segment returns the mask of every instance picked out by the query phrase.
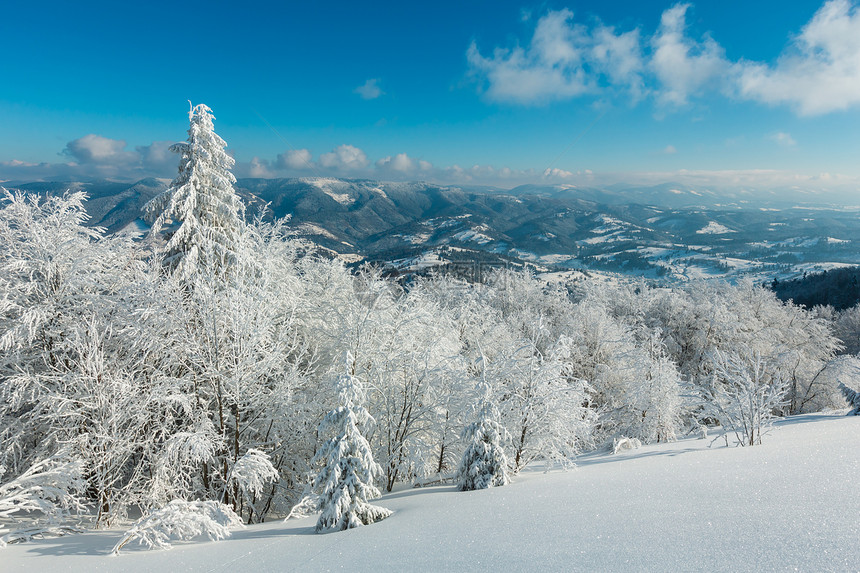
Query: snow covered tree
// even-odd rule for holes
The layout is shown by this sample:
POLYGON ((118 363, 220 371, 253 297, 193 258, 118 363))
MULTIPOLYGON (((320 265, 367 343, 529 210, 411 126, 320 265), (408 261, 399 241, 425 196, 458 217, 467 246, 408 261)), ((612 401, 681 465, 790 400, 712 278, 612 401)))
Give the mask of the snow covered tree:
POLYGON ((493 379, 500 395, 498 404, 503 425, 512 433, 512 469, 518 471, 534 460, 542 459, 547 463, 571 464, 581 443, 589 439, 594 422, 594 414, 586 406, 588 385, 583 380, 570 376, 567 360, 568 346, 563 339, 544 354, 540 351, 541 341, 519 339, 513 339, 513 345, 503 349, 505 356, 487 365, 486 376, 493 379))
POLYGON ((648 357, 645 370, 633 400, 637 409, 636 424, 637 429, 636 436, 646 443, 674 441, 679 428, 683 402, 681 397, 682 383, 676 367, 664 354, 658 342, 655 339, 654 348, 648 357))
POLYGON ((852 408, 852 411, 848 415, 860 415, 860 393, 845 385, 844 383, 840 382, 839 387, 843 394, 846 400, 852 408))
POLYGON ((717 419, 725 430, 735 434, 737 445, 760 445, 763 433, 767 431, 775 417, 775 413, 785 405, 788 383, 775 375, 761 355, 754 351, 749 355, 745 356, 739 352, 725 353, 717 351, 710 358, 714 371, 710 385, 701 389, 701 394, 704 399, 704 416, 717 419))
POLYGON ((475 420, 464 429, 463 438, 467 445, 456 474, 456 481, 461 492, 507 485, 510 481, 507 472, 507 459, 504 449, 505 443, 511 441, 507 431, 499 422, 499 413, 492 401, 490 386, 485 379, 479 383, 478 391, 481 396, 475 420))
POLYGON ((254 503, 265 490, 267 484, 275 482, 279 479, 279 474, 266 453, 252 448, 247 451, 234 465, 229 475, 225 489, 225 495, 228 487, 233 486, 247 503, 250 509, 251 519, 256 515, 260 516, 261 511, 255 507, 254 503))
POLYGON ((347 352, 346 361, 346 372, 339 377, 336 384, 339 406, 328 413, 318 428, 321 435, 334 434, 320 446, 314 461, 323 463, 324 467, 313 480, 312 489, 320 495, 320 504, 322 511, 316 526, 317 532, 329 530, 342 530, 372 524, 391 515, 391 510, 369 504, 368 500, 379 496, 380 492, 372 483, 382 475, 382 468, 374 461, 369 443, 362 434, 362 429, 374 421, 363 405, 365 398, 362 382, 354 374, 355 367, 353 357, 347 352))
POLYGON ((112 550, 112 555, 118 555, 122 548, 131 541, 135 540, 151 549, 171 549, 171 539, 188 540, 206 534, 212 542, 231 536, 231 529, 245 527, 242 519, 227 505, 213 501, 186 501, 176 499, 165 506, 142 517, 128 530, 112 550))
POLYGON ((844 346, 840 353, 855 355, 860 354, 860 304, 850 307, 839 312, 833 312, 832 307, 827 307, 833 315, 829 318, 832 322, 834 335, 842 342, 844 346))
MULTIPOLYGON (((84 509, 80 494, 85 488, 85 483, 81 478, 84 467, 81 461, 71 459, 68 451, 62 451, 49 458, 38 462, 17 477, 5 483, 0 483, 0 548, 9 543, 26 541, 34 537, 43 537, 47 535, 61 535, 77 531, 78 528, 67 523, 70 510, 80 511, 84 509), (33 514, 37 515, 35 519, 23 520, 33 514)), ((0 480, 4 477, 7 469, 0 465, 0 480)))
POLYGON ((230 170, 235 160, 225 152, 226 142, 214 132, 212 110, 203 104, 192 106, 189 115, 188 141, 171 145, 171 151, 180 154, 179 175, 162 194, 147 203, 145 210, 154 221, 150 233, 153 237, 172 224, 178 225, 169 236, 162 252, 164 266, 190 281, 200 271, 223 273, 233 268, 239 263, 244 213, 244 205, 232 186, 236 180, 230 170))

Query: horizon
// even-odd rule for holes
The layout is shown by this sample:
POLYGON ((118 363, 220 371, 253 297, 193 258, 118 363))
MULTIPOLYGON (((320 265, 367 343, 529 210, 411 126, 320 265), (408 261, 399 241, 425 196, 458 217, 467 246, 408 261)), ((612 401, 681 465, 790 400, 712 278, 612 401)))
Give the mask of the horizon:
POLYGON ((8 89, 0 106, 0 181, 171 178, 179 159, 166 148, 186 137, 188 100, 212 107, 217 130, 236 159, 236 177, 334 177, 512 188, 524 184, 563 184, 587 187, 676 183, 723 193, 804 191, 849 196, 860 190, 860 142, 855 134, 860 118, 860 13, 854 0, 822 2, 735 4, 669 3, 656 7, 624 2, 607 7, 598 2, 477 4, 465 7, 441 4, 432 8, 383 4, 365 8, 338 2, 335 17, 314 6, 282 8, 269 5, 235 14, 220 3, 205 11, 193 3, 164 14, 161 5, 119 7, 98 2, 83 8, 57 3, 50 9, 11 5, 0 31, 9 44, 27 46, 4 66, 8 89), (201 46, 199 55, 177 48, 172 38, 195 37, 188 20, 216 34, 216 42, 201 46), (169 37, 168 42, 145 42, 148 37, 169 37), (39 30, 18 24, 29 21, 39 21, 39 30))

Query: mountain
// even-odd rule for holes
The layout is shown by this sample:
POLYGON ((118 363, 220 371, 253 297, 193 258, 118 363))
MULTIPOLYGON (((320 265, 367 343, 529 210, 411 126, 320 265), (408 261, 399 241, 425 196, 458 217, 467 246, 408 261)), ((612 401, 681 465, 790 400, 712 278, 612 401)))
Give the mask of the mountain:
POLYGON ((642 187, 618 184, 603 188, 586 187, 562 184, 550 185, 523 185, 516 187, 509 192, 513 195, 541 195, 563 199, 574 198, 609 205, 635 204, 674 208, 716 206, 726 202, 726 198, 706 189, 698 189, 678 183, 664 183, 662 184, 642 187))
MULTIPOLYGON (((647 187, 580 188, 569 186, 521 186, 508 191, 482 187, 446 186, 423 182, 390 182, 328 178, 240 179, 235 186, 248 205, 251 214, 267 204, 269 217, 289 216, 288 229, 351 261, 380 261, 401 271, 470 261, 490 264, 531 263, 548 270, 591 269, 681 280, 705 276, 751 276, 758 280, 786 279, 812 272, 860 264, 860 228, 857 209, 800 206, 768 207, 740 202, 719 204, 718 195, 671 183, 647 187)), ((169 180, 145 179, 132 184, 107 181, 60 183, 30 183, 16 186, 23 191, 45 194, 81 189, 90 196, 87 206, 93 224, 115 232, 141 219, 143 204, 166 188, 169 180)))
POLYGON ((142 216, 144 204, 167 188, 171 180, 165 179, 147 178, 131 184, 106 180, 79 182, 39 182, 19 184, 9 187, 28 193, 59 195, 69 192, 84 191, 89 198, 86 204, 90 225, 104 227, 109 234, 118 231, 142 216))

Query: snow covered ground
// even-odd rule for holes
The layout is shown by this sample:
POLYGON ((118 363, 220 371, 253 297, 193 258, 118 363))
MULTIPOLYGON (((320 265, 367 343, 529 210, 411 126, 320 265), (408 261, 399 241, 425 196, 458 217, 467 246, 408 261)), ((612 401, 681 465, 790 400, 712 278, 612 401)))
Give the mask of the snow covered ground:
POLYGON ((860 567, 860 496, 856 495, 860 465, 860 417, 822 414, 796 417, 780 422, 758 447, 726 448, 721 440, 686 439, 674 443, 643 447, 616 455, 601 453, 581 457, 575 470, 544 473, 539 466, 520 474, 509 487, 460 493, 448 486, 398 490, 375 502, 396 512, 384 522, 350 531, 321 535, 313 534, 314 518, 266 523, 238 531, 228 541, 178 544, 170 551, 145 551, 136 547, 117 557, 107 555, 121 533, 109 530, 0 548, 0 571, 255 571, 604 571, 857 571, 860 567))

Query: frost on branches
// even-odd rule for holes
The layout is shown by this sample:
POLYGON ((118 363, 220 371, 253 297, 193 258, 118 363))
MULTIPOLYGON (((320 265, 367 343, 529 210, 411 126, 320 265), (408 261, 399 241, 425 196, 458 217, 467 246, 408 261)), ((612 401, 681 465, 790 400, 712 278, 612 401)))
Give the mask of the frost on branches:
POLYGON ((316 526, 317 533, 328 530, 342 530, 371 524, 392 515, 390 510, 369 504, 367 500, 380 496, 380 492, 372 483, 382 475, 382 468, 374 461, 370 445, 359 429, 365 427, 374 420, 364 407, 365 396, 361 380, 354 375, 354 361, 351 353, 346 354, 346 372, 339 377, 336 384, 338 407, 327 414, 319 427, 320 435, 334 435, 321 445, 314 459, 314 463, 323 462, 324 466, 313 482, 312 487, 320 496, 321 514, 316 526))
POLYGON ((213 501, 195 501, 173 500, 164 507, 143 517, 134 524, 114 547, 111 553, 115 555, 129 542, 135 540, 151 549, 171 549, 171 539, 188 540, 205 534, 213 541, 224 539, 231 535, 231 528, 244 526, 243 520, 227 505, 213 501))
POLYGON ((181 155, 178 175, 166 191, 144 206, 148 216, 155 219, 150 234, 155 237, 168 226, 178 225, 168 238, 162 254, 165 267, 176 272, 185 280, 190 280, 200 272, 222 272, 235 267, 238 263, 244 214, 244 207, 233 186, 236 180, 230 170, 235 160, 225 152, 226 142, 214 132, 212 110, 200 103, 189 111, 190 124, 187 142, 174 144, 170 150, 181 155))
MULTIPOLYGON (((84 509, 78 494, 86 489, 86 485, 81 478, 83 464, 79 461, 69 459, 65 452, 61 452, 56 455, 35 464, 16 478, 0 486, 0 548, 10 543, 30 540, 34 537, 43 537, 47 535, 61 535, 80 530, 67 523, 70 516, 69 511, 84 509), (37 519, 28 519, 35 514, 37 519)), ((7 469, 0 465, 0 480, 4 477, 7 469)))
POLYGON ((709 386, 701 390, 704 401, 704 414, 719 421, 721 426, 728 432, 734 432, 738 445, 760 445, 763 433, 767 432, 775 417, 775 413, 786 405, 787 382, 781 379, 778 374, 772 375, 767 363, 757 352, 743 354, 738 352, 726 353, 715 351, 710 359, 715 373, 709 386))
MULTIPOLYGON (((267 484, 279 481, 279 473, 272 463, 269 456, 264 452, 257 449, 251 448, 235 463, 231 471, 227 486, 232 485, 240 492, 242 497, 247 503, 252 512, 261 513, 254 506, 255 500, 263 494, 267 484)), ((262 520, 263 515, 257 515, 262 520)))
POLYGON ((860 415, 860 393, 845 385, 844 383, 840 382, 839 387, 852 409, 849 415, 860 415))
POLYGON ((510 482, 507 473, 507 460, 504 450, 504 443, 510 441, 506 430, 499 422, 499 412, 492 403, 489 386, 484 381, 478 386, 482 396, 477 418, 463 430, 463 437, 467 445, 456 474, 456 480, 461 491, 466 491, 506 485, 510 482))

